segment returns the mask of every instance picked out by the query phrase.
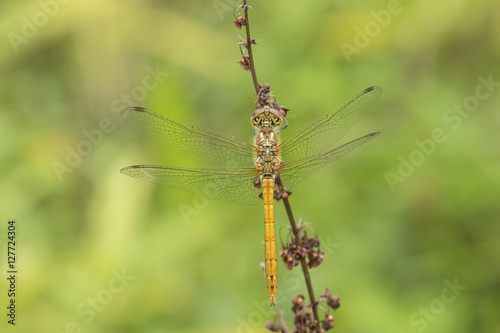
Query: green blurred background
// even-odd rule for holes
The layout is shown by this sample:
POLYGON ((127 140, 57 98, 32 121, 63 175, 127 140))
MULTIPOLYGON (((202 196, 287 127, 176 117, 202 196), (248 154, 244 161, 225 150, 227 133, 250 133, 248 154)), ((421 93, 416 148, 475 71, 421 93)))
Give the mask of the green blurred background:
MULTIPOLYGON (((120 174, 120 167, 135 164, 195 165, 147 140, 119 119, 119 111, 128 105, 140 105, 188 123, 248 138, 255 97, 250 75, 239 67, 238 35, 244 36, 232 23, 235 0, 207 1, 2 1, 0 28, 0 126, 1 278, 0 291, 2 326, 21 332, 163 332, 264 332, 264 322, 273 319, 259 262, 263 261, 263 209, 259 206, 241 206, 213 200, 203 201, 189 193, 165 188, 120 174), (15 329, 6 324, 7 287, 5 275, 7 220, 17 220, 18 284, 18 319, 15 329), (69 152, 80 149, 79 157, 69 152), (156 81, 149 78, 156 71, 156 81)), ((315 1, 250 1, 253 37, 259 40, 254 49, 259 82, 269 82, 278 102, 290 108, 288 132, 333 110, 365 88, 377 84, 384 89, 383 96, 342 141, 380 130, 382 135, 296 187, 291 203, 296 216, 314 224, 327 253, 325 263, 311 272, 316 295, 328 288, 340 296, 342 306, 335 314, 335 332, 500 332, 499 201, 500 8, 498 1, 315 1)), ((306 291, 299 269, 287 271, 280 261, 279 292, 288 325, 293 328, 290 298, 306 291)), ((282 203, 276 205, 277 232, 285 235, 287 222, 282 203)))

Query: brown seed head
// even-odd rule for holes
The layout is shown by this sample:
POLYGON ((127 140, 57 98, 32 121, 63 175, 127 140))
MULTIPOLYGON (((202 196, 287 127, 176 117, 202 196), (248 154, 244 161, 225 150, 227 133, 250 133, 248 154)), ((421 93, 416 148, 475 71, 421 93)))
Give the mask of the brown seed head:
POLYGON ((241 29, 241 27, 246 25, 246 22, 243 17, 239 16, 241 17, 236 18, 233 22, 238 29, 241 29))
POLYGON ((239 61, 240 66, 245 70, 248 71, 250 71, 250 59, 248 55, 242 55, 242 57, 239 61))

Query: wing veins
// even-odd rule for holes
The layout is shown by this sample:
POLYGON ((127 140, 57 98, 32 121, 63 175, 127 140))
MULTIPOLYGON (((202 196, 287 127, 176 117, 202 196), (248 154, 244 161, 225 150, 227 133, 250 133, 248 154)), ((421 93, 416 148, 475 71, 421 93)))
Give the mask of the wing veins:
POLYGON ((283 175, 283 183, 289 190, 298 184, 308 177, 321 169, 328 164, 337 160, 361 145, 376 137, 380 133, 374 132, 361 137, 344 144, 333 149, 331 149, 317 155, 288 163, 285 162, 281 170, 281 174, 283 175))
POLYGON ((371 87, 364 90, 336 110, 309 124, 295 131, 281 142, 281 147, 282 155, 285 160, 291 161, 314 155, 330 147, 347 133, 347 132, 366 112, 371 107, 381 94, 381 89, 378 87, 371 87))
POLYGON ((122 111, 122 119, 142 134, 158 144, 175 153, 181 156, 206 163, 223 165, 227 165, 231 162, 235 161, 242 165, 251 165, 251 160, 255 146, 251 143, 238 137, 200 128, 186 124, 144 108, 132 107, 122 111))

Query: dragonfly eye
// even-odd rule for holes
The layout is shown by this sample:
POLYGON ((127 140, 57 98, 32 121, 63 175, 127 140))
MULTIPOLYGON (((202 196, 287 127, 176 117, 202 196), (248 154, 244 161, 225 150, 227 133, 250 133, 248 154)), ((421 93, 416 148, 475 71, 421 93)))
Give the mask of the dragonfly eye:
POLYGON ((251 118, 252 125, 254 125, 254 126, 259 124, 261 120, 260 121, 261 115, 259 115, 251 118))

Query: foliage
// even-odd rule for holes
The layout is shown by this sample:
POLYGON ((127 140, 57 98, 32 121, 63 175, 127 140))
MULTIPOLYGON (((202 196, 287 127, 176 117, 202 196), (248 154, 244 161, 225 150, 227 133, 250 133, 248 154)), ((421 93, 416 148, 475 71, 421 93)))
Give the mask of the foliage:
MULTIPOLYGON (((2 46, 0 57, 0 128, 2 221, 0 235, 6 232, 7 219, 17 219, 19 231, 19 253, 21 281, 19 321, 25 331, 69 332, 73 322, 85 332, 265 332, 264 323, 272 319, 259 262, 262 256, 262 207, 244 207, 204 199, 125 177, 118 172, 122 166, 140 163, 193 166, 192 162, 165 152, 124 125, 117 114, 128 104, 143 106, 189 123, 250 139, 249 117, 255 105, 255 92, 247 73, 239 69, 238 39, 232 21, 235 1, 71 1, 43 0, 0 3, 2 46)), ((328 287, 342 299, 342 310, 335 313, 335 332, 494 332, 500 329, 498 286, 499 223, 498 194, 500 183, 498 141, 500 90, 498 0, 455 2, 401 1, 399 8, 387 1, 329 2, 252 1, 252 34, 259 44, 254 50, 259 80, 270 83, 279 104, 288 106, 289 132, 335 109, 361 89, 377 84, 385 90, 381 98, 344 140, 377 130, 383 134, 301 184, 290 198, 296 215, 314 223, 325 251, 325 263, 310 271, 318 293, 328 287), (349 44, 358 50, 348 58, 340 43, 349 44)), ((299 275, 286 271, 280 262, 284 318, 293 323, 290 305, 295 295, 308 292, 299 275)), ((286 224, 286 212, 279 203, 275 208, 278 229, 286 224)))

